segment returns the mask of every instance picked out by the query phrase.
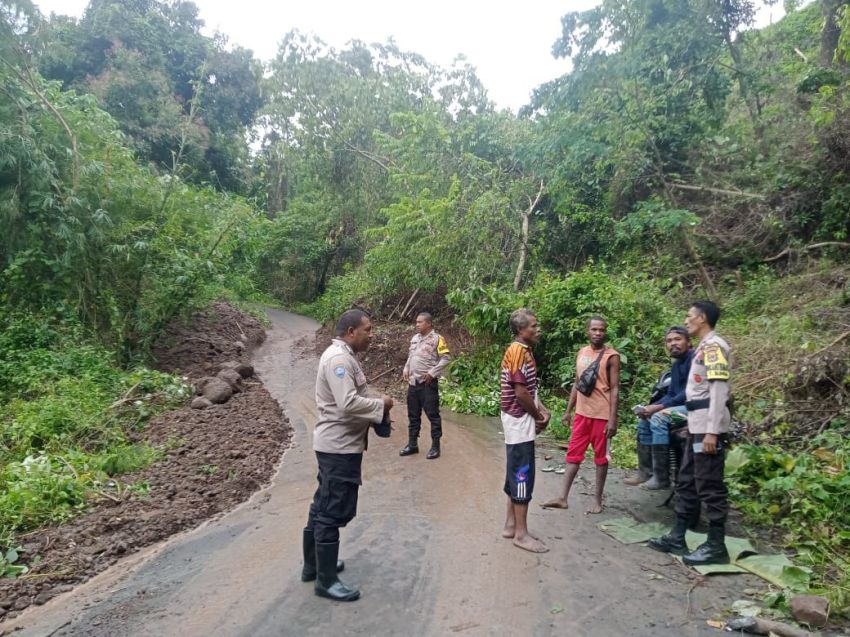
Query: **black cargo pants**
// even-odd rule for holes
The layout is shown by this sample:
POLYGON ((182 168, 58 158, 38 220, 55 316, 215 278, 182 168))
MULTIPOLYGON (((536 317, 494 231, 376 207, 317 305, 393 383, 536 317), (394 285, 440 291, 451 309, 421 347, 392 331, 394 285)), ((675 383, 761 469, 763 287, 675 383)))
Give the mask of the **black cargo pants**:
POLYGON ((319 469, 317 479, 319 484, 309 510, 307 529, 313 531, 316 543, 335 543, 339 541, 339 528, 347 525, 356 515, 359 487, 362 483, 361 472, 363 454, 333 454, 316 451, 319 469))
POLYGON ((725 458, 728 437, 722 434, 718 436, 718 450, 716 454, 694 453, 693 445, 702 442, 704 434, 689 434, 678 474, 676 489, 677 498, 675 508, 677 514, 690 519, 700 513, 701 503, 706 504, 706 511, 709 522, 719 524, 725 522, 729 510, 727 489, 724 478, 725 458))
POLYGON ((434 380, 429 383, 419 383, 408 386, 407 402, 410 438, 418 438, 421 430, 421 419, 423 408, 431 424, 431 439, 438 440, 442 437, 441 420, 439 409, 439 398, 438 381, 434 380))

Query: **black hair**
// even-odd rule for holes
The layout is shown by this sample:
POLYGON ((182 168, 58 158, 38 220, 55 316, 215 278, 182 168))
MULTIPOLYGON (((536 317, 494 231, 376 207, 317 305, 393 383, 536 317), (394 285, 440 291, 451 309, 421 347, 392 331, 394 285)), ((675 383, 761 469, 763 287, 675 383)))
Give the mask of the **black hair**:
POLYGON ((593 321, 601 321, 606 327, 607 329, 608 324, 606 319, 600 315, 593 315, 588 319, 587 324, 587 328, 591 328, 590 327, 593 321))
POLYGON ((691 338, 688 333, 686 328, 682 326, 672 326, 666 330, 665 335, 666 336, 672 333, 677 333, 683 336, 687 339, 691 338))
POLYGON ((510 324, 511 331, 514 336, 518 335, 520 331, 529 326, 530 318, 535 317, 535 314, 527 308, 519 308, 511 313, 509 322, 510 324))
POLYGON ((424 311, 422 311, 417 314, 417 318, 421 317, 423 318, 430 323, 433 323, 433 317, 430 312, 424 311))
POLYGON ((344 312, 340 317, 336 325, 335 334, 338 337, 342 337, 347 333, 349 329, 353 329, 358 327, 362 323, 364 318, 368 318, 369 316, 366 312, 360 309, 351 309, 344 312))
POLYGON ((704 315, 708 324, 712 328, 714 328, 720 317, 721 312, 719 307, 714 302, 707 300, 699 300, 692 303, 690 307, 694 308, 704 315))

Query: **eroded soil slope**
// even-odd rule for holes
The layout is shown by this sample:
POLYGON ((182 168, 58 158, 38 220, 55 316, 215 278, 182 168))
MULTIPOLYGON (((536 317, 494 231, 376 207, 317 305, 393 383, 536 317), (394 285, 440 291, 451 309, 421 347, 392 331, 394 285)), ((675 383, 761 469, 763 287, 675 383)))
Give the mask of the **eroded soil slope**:
MULTIPOLYGON (((276 402, 256 378, 245 378, 242 390, 225 403, 198 411, 186 407, 154 417, 138 435, 163 452, 163 458, 140 472, 116 477, 119 485, 142 484, 141 494, 119 488, 93 499, 90 510, 65 525, 42 529, 23 538, 23 561, 32 566, 29 574, 16 580, 0 580, 0 618, 9 618, 32 604, 40 604, 107 568, 121 557, 199 523, 242 502, 269 479, 291 437, 289 422, 276 402)), ((186 323, 173 323, 155 349, 156 366, 164 371, 181 373, 193 381, 218 371, 220 364, 232 360, 248 362, 251 350, 264 340, 264 327, 255 319, 225 303, 218 302, 186 323)))

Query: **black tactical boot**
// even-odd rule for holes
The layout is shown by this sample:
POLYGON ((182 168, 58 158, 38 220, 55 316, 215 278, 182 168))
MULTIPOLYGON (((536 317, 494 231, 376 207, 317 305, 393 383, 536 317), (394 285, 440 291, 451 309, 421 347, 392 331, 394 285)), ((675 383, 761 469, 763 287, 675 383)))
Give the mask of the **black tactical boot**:
POLYGON ((677 516, 676 521, 671 531, 667 534, 657 538, 649 539, 648 546, 653 549, 662 552, 671 553, 677 555, 684 555, 689 552, 685 539, 685 535, 689 521, 687 517, 677 516))
POLYGON ((631 486, 637 486, 647 481, 652 477, 653 463, 652 458, 651 445, 637 443, 638 467, 638 472, 635 476, 624 480, 624 484, 631 486))
POLYGON ((683 562, 688 565, 695 566, 714 564, 728 564, 731 560, 725 545, 725 522, 712 522, 709 524, 707 541, 692 552, 683 556, 683 562))
POLYGON ((316 543, 316 551, 318 572, 314 588, 316 595, 337 601, 354 601, 360 598, 360 591, 349 587, 339 580, 337 575, 336 566, 338 562, 339 542, 332 543, 316 543))
MULTIPOLYGON (((317 574, 315 541, 313 531, 305 528, 303 531, 302 541, 303 557, 304 564, 302 570, 301 581, 306 582, 315 581, 317 574)), ((337 572, 344 571, 344 562, 340 559, 337 563, 337 572)))
POLYGON ((669 445, 663 444, 651 445, 652 463, 652 478, 640 485, 643 489, 652 490, 668 489, 670 487, 669 470, 669 445))
POLYGON ((440 440, 440 438, 432 439, 432 445, 426 456, 426 459, 435 459, 440 457, 440 440))
POLYGON ((419 453, 418 442, 417 437, 410 435, 408 444, 399 452, 399 456, 406 456, 419 453))

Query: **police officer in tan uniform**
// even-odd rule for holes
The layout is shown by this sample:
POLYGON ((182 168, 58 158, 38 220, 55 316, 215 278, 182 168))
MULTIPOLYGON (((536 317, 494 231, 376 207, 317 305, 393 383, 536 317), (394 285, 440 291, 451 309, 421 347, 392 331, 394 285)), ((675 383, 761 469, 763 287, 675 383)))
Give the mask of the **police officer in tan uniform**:
POLYGON ((372 322, 364 311, 355 309, 344 312, 336 325, 336 337, 320 358, 316 384, 318 419, 313 436, 313 446, 318 462, 318 486, 310 507, 307 525, 303 532, 303 548, 304 562, 301 581, 315 581, 315 594, 338 601, 355 601, 361 593, 341 582, 336 574, 345 567, 339 560, 339 529, 355 518, 361 477, 362 459, 370 427, 387 419, 394 400, 390 397, 373 398, 368 396, 366 378, 355 355, 367 350, 372 337, 372 322))
POLYGON ((432 445, 426 456, 427 460, 440 457, 440 441, 442 434, 439 401, 438 379, 449 363, 450 353, 444 338, 433 329, 431 313, 422 312, 417 315, 416 322, 417 333, 411 338, 409 353, 402 375, 404 380, 408 382, 407 402, 409 425, 409 442, 398 454, 404 456, 418 453, 418 439, 421 428, 421 417, 423 408, 430 422, 432 445))
POLYGON ((676 493, 676 521, 672 530, 666 535, 650 540, 649 546, 657 550, 682 555, 685 563, 691 565, 722 564, 729 562, 729 555, 725 545, 725 525, 728 512, 728 493, 724 478, 725 457, 731 416, 727 405, 730 395, 730 345, 713 331, 721 313, 717 305, 710 301, 697 301, 690 306, 685 322, 689 335, 699 340, 688 377, 686 389, 686 403, 688 422, 688 442, 679 472, 676 493), (709 524, 707 541, 690 553, 685 540, 685 533, 690 524, 699 517, 701 503, 705 503, 709 524))

